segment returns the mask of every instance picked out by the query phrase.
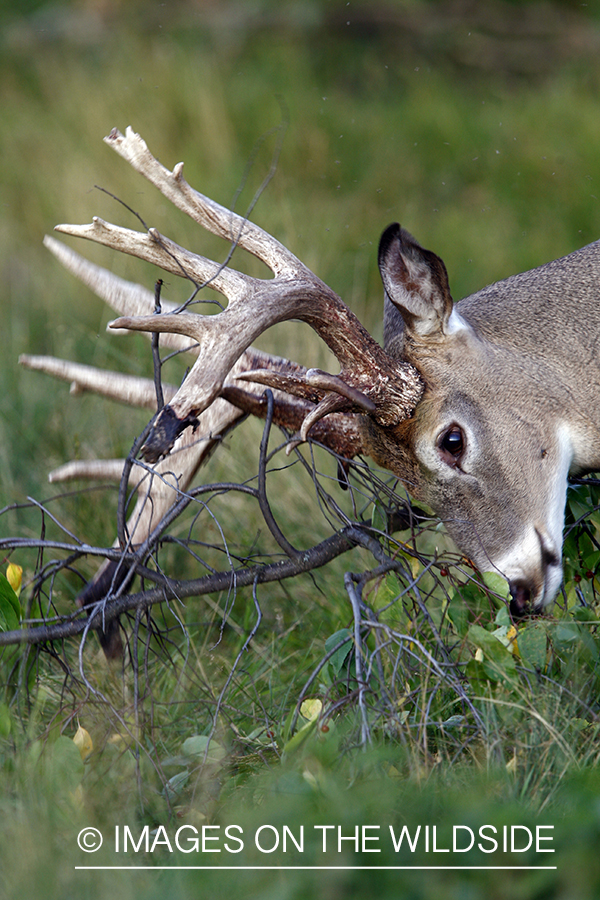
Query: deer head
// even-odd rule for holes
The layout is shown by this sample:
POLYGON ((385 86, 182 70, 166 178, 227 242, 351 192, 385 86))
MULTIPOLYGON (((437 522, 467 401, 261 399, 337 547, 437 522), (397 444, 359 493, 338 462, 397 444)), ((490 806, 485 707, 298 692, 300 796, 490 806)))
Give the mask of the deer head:
POLYGON ((521 612, 530 602, 536 610, 551 603, 561 584, 562 537, 568 473, 594 470, 600 463, 600 416, 592 400, 600 386, 600 243, 595 243, 567 257, 495 284, 453 306, 445 268, 438 256, 423 250, 398 226, 390 226, 381 239, 379 260, 385 291, 385 349, 415 366, 427 386, 413 416, 394 429, 376 429, 368 424, 370 455, 405 479, 412 494, 428 503, 442 518, 458 546, 482 571, 495 570, 507 578, 511 589, 513 612, 521 612))
MULTIPOLYGON (((151 154, 142 139, 128 128, 125 136, 114 130, 105 140, 176 205, 205 228, 260 258, 273 271, 273 279, 255 279, 185 250, 154 230, 134 232, 94 219, 90 226, 57 225, 57 231, 93 240, 154 263, 166 271, 215 288, 228 298, 228 306, 216 315, 202 316, 183 308, 152 315, 152 294, 106 273, 50 238, 48 244, 65 264, 124 315, 111 324, 115 328, 161 333, 179 346, 194 346, 197 359, 181 387, 170 391, 167 405, 160 411, 142 450, 148 462, 159 467, 179 455, 179 487, 191 478, 202 455, 188 435, 199 428, 212 436, 240 415, 239 408, 259 412, 263 384, 276 390, 279 421, 297 432, 296 441, 314 434, 348 458, 364 451, 403 480, 411 495, 427 503, 441 517, 460 550, 482 571, 495 570, 508 579, 516 613, 549 605, 559 589, 565 500, 568 472, 592 470, 600 464, 600 381, 600 244, 593 244, 565 258, 499 283, 453 305, 444 263, 397 225, 389 226, 380 242, 379 263, 385 291, 383 350, 338 296, 275 239, 253 224, 193 190, 184 179, 181 163, 170 173, 151 154), (329 346, 341 365, 337 376, 254 352, 250 344, 273 323, 296 318, 309 324, 329 346), (220 415, 206 424, 214 408, 220 415)), ((139 543, 150 526, 137 516, 135 540, 139 543)), ((115 374, 113 389, 125 398, 124 380, 115 374)), ((26 364, 48 369, 51 363, 25 358, 26 364)), ((96 389, 107 392, 101 377, 94 374, 96 389)), ((165 505, 151 504, 155 520, 165 505)))

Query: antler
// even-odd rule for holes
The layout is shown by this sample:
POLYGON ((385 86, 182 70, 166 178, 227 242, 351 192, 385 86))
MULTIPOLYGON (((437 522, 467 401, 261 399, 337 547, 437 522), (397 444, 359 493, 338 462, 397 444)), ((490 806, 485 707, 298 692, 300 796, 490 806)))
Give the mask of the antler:
POLYGON ((391 426, 410 416, 422 393, 423 385, 416 368, 387 355, 338 296, 278 241, 257 226, 195 191, 183 178, 183 163, 177 164, 171 173, 152 156, 143 140, 128 127, 125 137, 115 129, 105 140, 180 209, 211 232, 252 253, 272 269, 274 279, 253 278, 183 249, 151 227, 145 234, 113 225, 96 218, 87 226, 58 225, 56 231, 87 238, 156 264, 169 273, 192 279, 197 284, 208 284, 228 298, 228 306, 219 314, 207 316, 180 310, 153 315, 128 315, 113 322, 112 327, 188 337, 198 344, 198 359, 180 388, 159 414, 143 449, 146 460, 155 461, 170 451, 178 435, 221 394, 231 369, 254 340, 273 324, 294 318, 306 322, 319 334, 337 358, 341 368, 339 377, 313 369, 275 374, 267 370, 252 368, 245 377, 289 392, 317 403, 306 410, 300 432, 302 440, 319 419, 333 412, 365 412, 381 426, 391 426))
MULTIPOLYGON (((198 469, 209 456, 217 444, 247 413, 264 417, 266 408, 262 383, 252 383, 247 377, 253 374, 265 378, 271 374, 274 389, 274 422, 296 432, 322 394, 308 383, 307 370, 295 363, 250 348, 234 363, 221 390, 221 395, 198 417, 195 430, 185 430, 176 440, 170 454, 151 467, 134 464, 130 476, 130 488, 139 490, 137 502, 127 524, 127 532, 132 545, 141 545, 162 520, 175 501, 188 487, 198 469), (282 391, 291 384, 296 385, 304 400, 288 396, 282 391)), ((24 366, 70 382, 73 395, 89 390, 127 405, 150 409, 156 409, 156 389, 153 381, 46 356, 20 355, 19 362, 24 366)), ((147 289, 120 278, 104 268, 92 263, 55 239, 46 236, 44 243, 63 265, 101 297, 117 312, 143 316, 154 308, 154 294, 147 289)), ((343 457, 351 457, 363 451, 362 440, 355 417, 334 415, 330 427, 319 421, 313 430, 313 437, 343 457)), ((94 460, 72 460, 50 473, 49 480, 56 483, 84 478, 120 482, 126 460, 94 460)), ((198 355, 198 345, 177 334, 165 334, 163 341, 164 346, 198 355)), ((168 403, 178 391, 173 385, 162 384, 163 396, 168 403)), ((163 308, 173 310, 174 304, 163 301, 163 308)))
MULTIPOLYGON (((137 504, 125 527, 120 525, 119 542, 141 555, 177 512, 176 503, 216 444, 247 413, 264 416, 269 405, 275 421, 306 439, 308 432, 343 458, 351 458, 366 449, 359 414, 369 416, 381 427, 393 426, 411 415, 424 387, 416 369, 387 355, 338 296, 279 242, 252 223, 193 190, 183 178, 181 163, 170 173, 150 153, 144 141, 128 128, 125 137, 114 129, 105 140, 178 207, 211 232, 252 253, 272 269, 273 279, 255 279, 181 248, 152 228, 143 234, 95 219, 87 226, 59 225, 56 231, 87 238, 153 263, 166 271, 192 280, 198 289, 207 283, 228 298, 228 306, 216 315, 202 316, 162 301, 162 313, 154 315, 154 293, 90 262, 65 245, 47 236, 45 244, 65 266, 122 316, 109 327, 161 334, 163 347, 192 352, 197 358, 182 387, 162 386, 167 405, 158 413, 143 451, 150 466, 134 461, 129 478, 130 488, 137 490, 137 504), (318 333, 337 357, 342 371, 336 376, 262 353, 249 346, 256 337, 273 324, 293 318, 306 322, 318 333), (273 388, 274 405, 266 404, 263 385, 273 388)), ((71 381, 73 391, 91 390, 134 406, 154 407, 155 383, 47 357, 20 357, 23 364, 71 381)), ((121 479, 126 461, 120 460, 68 462, 49 476, 55 482, 74 478, 121 479)), ((127 576, 119 563, 106 561, 78 598, 82 606, 112 595, 127 576)))

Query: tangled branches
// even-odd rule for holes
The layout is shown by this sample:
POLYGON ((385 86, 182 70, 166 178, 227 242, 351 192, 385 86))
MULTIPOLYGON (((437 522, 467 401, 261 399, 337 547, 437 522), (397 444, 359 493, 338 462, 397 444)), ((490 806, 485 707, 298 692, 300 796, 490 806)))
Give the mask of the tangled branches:
MULTIPOLYGON (((283 445, 269 452, 273 420, 273 397, 267 390, 267 411, 255 478, 240 482, 216 481, 180 490, 170 509, 141 545, 133 546, 124 523, 134 493, 126 490, 131 467, 148 467, 136 458, 145 434, 135 442, 121 482, 117 512, 122 546, 107 548, 82 542, 50 508, 62 498, 43 504, 30 500, 24 509, 39 516, 39 537, 0 539, 0 551, 22 562, 33 556, 31 569, 25 562, 24 614, 21 629, 0 632, 0 646, 12 651, 12 686, 26 656, 29 668, 40 665, 41 652, 60 664, 66 685, 82 684, 94 695, 91 634, 118 628, 126 649, 122 665, 138 676, 152 654, 160 665, 173 664, 173 652, 185 661, 190 649, 190 600, 220 595, 217 645, 225 630, 233 628, 243 640, 242 648, 232 647, 228 675, 211 702, 212 722, 227 703, 227 692, 240 662, 262 637, 261 586, 311 575, 313 595, 322 596, 323 589, 314 582, 317 570, 345 556, 352 556, 352 569, 345 566, 346 605, 338 595, 326 613, 340 623, 328 640, 310 648, 313 661, 302 685, 296 684, 296 717, 304 699, 315 693, 323 697, 322 722, 334 718, 342 707, 359 709, 361 744, 369 741, 373 728, 401 731, 408 711, 419 699, 424 683, 429 684, 423 721, 429 721, 438 685, 450 690, 454 715, 468 717, 476 731, 480 718, 466 691, 459 657, 453 654, 441 611, 452 593, 451 554, 442 560, 439 549, 424 550, 436 524, 394 492, 398 485, 391 479, 383 480, 362 461, 354 461, 341 482, 322 471, 334 455, 311 443, 308 452, 294 449, 294 460, 278 466, 283 445), (273 510, 270 496, 278 496, 274 481, 283 474, 288 482, 307 478, 312 490, 311 504, 322 520, 311 529, 326 535, 307 549, 298 549, 273 510), (227 510, 240 498, 254 505, 260 533, 246 553, 239 552, 227 510), (244 587, 251 588, 257 618, 243 628, 232 620, 232 611, 244 587), (79 607, 70 599, 89 578, 89 563, 101 559, 109 562, 91 597, 80 591, 79 607), (221 525, 213 509, 223 509, 229 524, 221 525), (174 577, 173 570, 191 572, 193 577, 174 577), (390 529, 402 528, 402 540, 392 537, 390 529), (207 532, 220 536, 218 541, 206 540, 207 532), (13 645, 22 645, 16 656, 13 645)), ((300 609, 297 617, 315 617, 315 611, 300 609)), ((294 631, 293 609, 285 613, 294 631)), ((143 489, 149 494, 154 472, 143 489)))

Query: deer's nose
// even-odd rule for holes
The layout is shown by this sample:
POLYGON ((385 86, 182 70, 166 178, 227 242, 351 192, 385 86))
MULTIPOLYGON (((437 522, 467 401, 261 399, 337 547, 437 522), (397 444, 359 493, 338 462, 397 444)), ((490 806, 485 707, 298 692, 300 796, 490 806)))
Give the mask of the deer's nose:
POLYGON ((516 580, 509 582, 509 587, 511 596, 510 607, 510 612, 513 619, 518 619, 523 617, 528 612, 530 608, 532 592, 530 587, 524 582, 516 580))

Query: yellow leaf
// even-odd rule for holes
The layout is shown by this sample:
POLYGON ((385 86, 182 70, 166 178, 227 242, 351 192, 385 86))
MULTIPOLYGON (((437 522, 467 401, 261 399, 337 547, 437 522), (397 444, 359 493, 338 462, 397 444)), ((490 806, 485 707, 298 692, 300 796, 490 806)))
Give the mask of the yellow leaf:
POLYGON ((311 773, 309 769, 305 769, 302 773, 304 780, 313 788, 318 788, 318 782, 316 778, 313 773, 311 773))
POLYGON ((511 653, 518 657, 519 653, 516 639, 518 635, 518 631, 514 625, 504 625, 495 629, 492 633, 511 653))
POLYGON ((514 656, 520 657, 519 647, 517 641, 518 633, 517 628, 512 624, 507 633, 507 638, 509 642, 509 648, 514 656))
POLYGON ((80 752, 82 759, 84 760, 93 752, 93 742, 89 732, 80 725, 79 726, 73 740, 80 752))
POLYGON ((318 699, 305 700, 301 705, 300 710, 301 715, 310 722, 315 721, 320 715, 322 708, 322 702, 318 699))
POLYGON ((292 738, 286 744, 283 749, 285 755, 297 749, 315 729, 320 714, 322 709, 322 702, 316 698, 311 700, 306 700, 301 704, 300 711, 303 718, 307 720, 292 738))
POLYGON ((22 567, 13 563, 10 563, 7 568, 6 576, 8 581, 16 595, 19 596, 22 582, 22 574, 23 570, 22 567))

